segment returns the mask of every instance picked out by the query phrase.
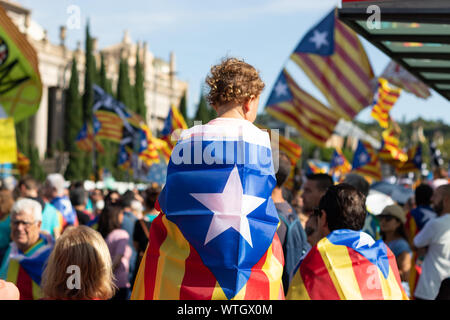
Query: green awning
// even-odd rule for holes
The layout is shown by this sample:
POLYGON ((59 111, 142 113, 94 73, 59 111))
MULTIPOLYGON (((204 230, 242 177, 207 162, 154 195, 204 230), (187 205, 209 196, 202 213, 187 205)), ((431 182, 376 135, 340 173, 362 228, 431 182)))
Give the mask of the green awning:
POLYGON ((371 28, 367 21, 371 14, 366 13, 367 8, 372 3, 368 0, 363 7, 345 7, 338 10, 339 19, 386 54, 416 77, 450 101, 450 8, 399 8, 393 7, 381 8, 380 15, 381 20, 380 28, 371 28))

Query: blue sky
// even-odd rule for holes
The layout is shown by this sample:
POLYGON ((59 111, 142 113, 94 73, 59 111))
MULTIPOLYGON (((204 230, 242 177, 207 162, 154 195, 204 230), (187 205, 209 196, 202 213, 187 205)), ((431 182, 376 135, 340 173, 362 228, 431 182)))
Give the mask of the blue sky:
MULTIPOLYGON (((81 14, 81 29, 69 29, 67 35, 67 45, 74 49, 77 41, 84 41, 84 26, 89 17, 92 36, 99 38, 99 49, 121 41, 125 28, 129 31, 133 41, 147 41, 150 50, 158 57, 168 60, 171 51, 175 51, 178 73, 178 77, 189 82, 188 108, 191 116, 194 112, 199 99, 201 86, 211 66, 219 62, 224 56, 236 56, 255 66, 260 72, 266 87, 261 96, 260 112, 262 112, 267 99, 279 73, 285 64, 298 82, 300 86, 324 103, 325 99, 296 65, 288 61, 288 57, 306 32, 332 9, 337 0, 229 0, 225 1, 211 0, 166 0, 162 1, 148 0, 109 1, 103 0, 15 0, 31 10, 33 19, 47 30, 52 42, 58 43, 59 25, 66 25, 69 18, 68 8, 72 5, 79 6, 81 14)), ((420 99, 404 91, 391 112, 391 116, 397 121, 414 119, 419 116, 429 120, 441 119, 450 125, 449 102, 432 90, 432 96, 426 100, 420 99)), ((390 60, 387 56, 363 39, 363 42, 376 75, 380 74, 390 60)), ((370 108, 366 108, 357 116, 358 120, 371 121, 370 108)))

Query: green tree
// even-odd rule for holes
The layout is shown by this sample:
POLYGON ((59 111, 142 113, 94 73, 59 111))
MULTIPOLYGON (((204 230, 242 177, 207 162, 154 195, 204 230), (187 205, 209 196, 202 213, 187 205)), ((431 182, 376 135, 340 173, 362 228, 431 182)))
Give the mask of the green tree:
POLYGON ((140 49, 139 45, 136 53, 135 76, 135 83, 134 87, 135 103, 135 108, 137 113, 145 120, 146 118, 146 109, 145 99, 144 76, 144 72, 142 63, 140 61, 140 54, 139 56, 140 49))
POLYGON ((213 109, 209 106, 205 97, 202 93, 200 99, 198 106, 197 111, 194 118, 195 121, 200 121, 204 124, 208 123, 212 118, 213 120, 211 109, 213 109))
POLYGON ((183 94, 183 95, 180 101, 179 108, 181 114, 187 123, 188 120, 187 109, 187 94, 185 90, 183 94))
POLYGON ((46 179, 46 174, 43 168, 40 163, 39 155, 38 150, 36 146, 32 145, 31 147, 30 145, 30 157, 29 155, 30 163, 30 168, 28 174, 28 175, 32 176, 35 180, 42 182, 46 179))
MULTIPOLYGON (((86 27, 85 57, 85 70, 83 102, 83 122, 86 123, 92 124, 92 109, 94 101, 94 95, 93 86, 96 80, 96 68, 95 59, 93 55, 93 40, 90 33, 89 21, 86 27)), ((84 178, 89 179, 94 173, 93 165, 92 160, 92 154, 87 153, 84 158, 84 178)))
POLYGON ((65 174, 65 178, 68 180, 79 180, 83 178, 83 172, 85 153, 79 150, 76 144, 76 138, 83 125, 83 108, 81 96, 78 89, 79 87, 79 78, 76 59, 74 58, 72 62, 71 76, 65 99, 65 120, 66 128, 64 138, 65 151, 69 152, 69 162, 65 174))

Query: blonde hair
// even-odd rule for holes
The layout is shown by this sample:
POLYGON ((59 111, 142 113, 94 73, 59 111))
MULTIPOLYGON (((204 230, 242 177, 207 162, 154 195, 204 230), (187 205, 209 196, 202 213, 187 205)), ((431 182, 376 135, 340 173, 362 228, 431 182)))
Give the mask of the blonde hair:
POLYGON ((254 67, 240 59, 234 58, 225 58, 221 63, 212 67, 209 74, 206 79, 206 84, 209 86, 210 90, 207 96, 207 99, 210 105, 217 107, 229 103, 243 103, 251 99, 259 96, 264 88, 264 83, 261 79, 258 72, 254 67))
POLYGON ((68 227, 65 231, 58 239, 50 256, 42 277, 42 290, 45 297, 51 299, 70 299, 79 300, 102 299, 109 299, 113 296, 116 289, 113 280, 112 263, 108 247, 100 233, 86 226, 80 226, 76 227, 68 227), (68 280, 71 275, 68 271, 70 266, 77 266, 80 270, 80 288, 71 289, 68 285, 68 280))

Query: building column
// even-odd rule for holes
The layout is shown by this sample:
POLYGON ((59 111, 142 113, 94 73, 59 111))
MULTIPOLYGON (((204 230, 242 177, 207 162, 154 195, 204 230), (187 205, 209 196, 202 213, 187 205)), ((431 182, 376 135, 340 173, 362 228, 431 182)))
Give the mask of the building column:
POLYGON ((33 131, 33 141, 38 150, 39 154, 39 158, 42 160, 44 159, 47 148, 48 121, 48 87, 43 86, 42 91, 42 95, 40 105, 38 110, 34 118, 33 131))

